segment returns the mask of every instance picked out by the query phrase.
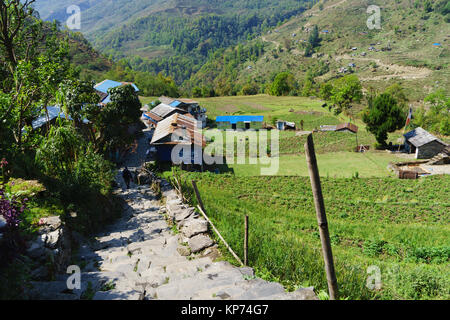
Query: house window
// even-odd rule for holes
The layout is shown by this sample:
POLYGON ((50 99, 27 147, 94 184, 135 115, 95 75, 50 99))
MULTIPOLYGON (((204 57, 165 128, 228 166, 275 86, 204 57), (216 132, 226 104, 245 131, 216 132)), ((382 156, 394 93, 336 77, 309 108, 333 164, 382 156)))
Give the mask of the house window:
POLYGON ((245 129, 247 130, 251 129, 250 128, 251 123, 249 122, 245 122, 245 129))
POLYGON ((232 129, 235 130, 237 129, 237 124, 235 123, 233 124, 232 125, 232 129))

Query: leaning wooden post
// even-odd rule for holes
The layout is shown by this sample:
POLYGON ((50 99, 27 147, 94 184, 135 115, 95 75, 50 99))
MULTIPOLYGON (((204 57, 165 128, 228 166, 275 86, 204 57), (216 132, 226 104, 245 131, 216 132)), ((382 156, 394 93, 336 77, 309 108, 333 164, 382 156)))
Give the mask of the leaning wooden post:
POLYGON ((312 134, 309 134, 305 146, 306 155, 310 176, 316 211, 320 234, 321 242, 325 265, 330 298, 332 300, 337 299, 338 293, 338 287, 335 272, 332 251, 326 215, 320 180, 319 173, 312 134))
POLYGON ((248 266, 248 240, 249 222, 248 224, 249 218, 247 214, 245 217, 245 228, 244 245, 244 265, 247 266, 248 266))
POLYGON ((198 190, 197 185, 195 180, 192 180, 192 183, 194 191, 200 207, 205 213, 206 211, 204 207, 203 203, 198 190))

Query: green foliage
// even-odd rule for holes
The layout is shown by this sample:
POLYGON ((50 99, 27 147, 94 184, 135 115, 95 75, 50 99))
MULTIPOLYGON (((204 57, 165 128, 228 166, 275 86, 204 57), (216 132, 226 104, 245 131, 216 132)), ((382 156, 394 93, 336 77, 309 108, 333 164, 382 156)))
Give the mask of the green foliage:
POLYGON ((405 114, 403 108, 398 103, 396 99, 386 92, 376 97, 369 97, 368 102, 368 106, 363 115, 363 121, 366 123, 368 131, 375 135, 377 142, 383 146, 385 146, 388 135, 389 132, 393 132, 403 127, 405 118, 405 114))
MULTIPOLYGON (((179 84, 188 79, 199 70, 202 65, 219 49, 234 46, 239 42, 249 41, 258 35, 281 22, 303 11, 305 1, 290 0, 281 2, 270 0, 253 0, 244 2, 234 1, 213 3, 202 0, 190 1, 190 10, 199 10, 198 14, 182 14, 176 6, 172 11, 163 11, 136 19, 131 19, 118 28, 111 28, 107 26, 105 31, 93 35, 95 45, 115 58, 121 58, 125 55, 136 56, 135 47, 146 48, 139 57, 135 57, 130 60, 131 65, 137 70, 149 72, 156 74, 161 72, 172 77, 179 84), (149 59, 146 54, 147 50, 153 53, 149 59)), ((174 4, 164 4, 165 7, 172 7, 174 4)))
POLYGON ((277 75, 274 80, 269 90, 271 95, 277 96, 288 95, 289 95, 298 88, 298 86, 297 82, 292 74, 288 72, 282 72, 277 75))
POLYGON ((142 105, 133 86, 127 85, 114 88, 109 90, 111 101, 107 104, 101 110, 97 107, 89 113, 93 116, 88 120, 92 120, 95 131, 95 145, 97 149, 107 155, 123 148, 134 140, 134 134, 129 132, 130 125, 138 125, 141 114, 140 110, 142 105))
POLYGON ((333 90, 333 87, 331 83, 327 82, 325 83, 323 83, 320 85, 320 89, 319 94, 322 99, 326 101, 329 101, 331 98, 333 90))
MULTIPOLYGON (((213 85, 215 91, 219 96, 230 95, 235 95, 241 91, 243 86, 236 81, 239 75, 238 69, 248 67, 248 62, 256 62, 264 53, 264 44, 258 40, 253 43, 242 45, 234 46, 225 50, 221 49, 212 54, 208 60, 189 81, 189 86, 193 87, 192 94, 195 97, 202 97, 201 93, 199 94, 198 89, 205 86, 209 86, 213 85)), ((251 85, 256 89, 258 82, 254 79, 250 79, 251 85)))
POLYGON ((72 118, 76 127, 81 128, 82 121, 85 116, 90 120, 89 110, 91 113, 94 108, 98 108, 99 97, 96 92, 91 82, 76 80, 65 80, 60 85, 60 90, 58 93, 58 99, 61 106, 72 118))
POLYGON ((335 106, 334 110, 335 114, 339 114, 344 111, 348 111, 352 106, 352 104, 360 102, 363 96, 362 90, 362 86, 357 76, 353 75, 348 75, 334 81, 330 99, 335 106))
POLYGON ((84 151, 84 141, 82 136, 71 126, 63 126, 59 127, 52 127, 46 139, 44 139, 36 154, 36 162, 42 166, 45 173, 60 179, 73 172, 77 161, 80 156, 84 151))
POLYGON ((435 91, 426 97, 425 102, 429 104, 429 108, 422 107, 418 109, 414 115, 413 120, 413 124, 416 126, 420 126, 434 133, 448 136, 450 133, 450 98, 446 92, 443 89, 435 91))
POLYGON ((140 90, 141 94, 145 96, 159 96, 163 95, 173 97, 180 97, 180 92, 174 80, 169 76, 165 77, 161 71, 157 75, 149 72, 139 71, 133 70, 131 67, 132 62, 128 62, 127 60, 123 59, 114 64, 114 66, 105 74, 105 78, 112 79, 119 79, 122 81, 132 82, 136 84, 140 90))

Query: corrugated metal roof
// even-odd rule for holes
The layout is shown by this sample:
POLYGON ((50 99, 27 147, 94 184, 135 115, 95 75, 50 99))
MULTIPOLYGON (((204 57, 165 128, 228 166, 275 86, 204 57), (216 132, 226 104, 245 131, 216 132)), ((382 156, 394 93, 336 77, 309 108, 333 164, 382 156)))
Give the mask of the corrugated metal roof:
POLYGON ((359 132, 358 131, 358 126, 355 125, 351 123, 343 123, 345 124, 340 124, 336 126, 336 131, 343 130, 343 129, 347 129, 355 133, 359 132))
MULTIPOLYGON (((65 113, 61 111, 60 107, 56 106, 49 106, 47 107, 49 119, 47 119, 47 115, 45 114, 32 121, 32 125, 33 129, 36 129, 42 127, 46 122, 47 124, 47 120, 51 121, 59 116, 60 118, 65 119, 67 118, 66 117, 65 113)), ((88 119, 83 119, 83 123, 89 123, 88 119)), ((70 116, 66 119, 73 120, 70 116)))
POLYGON ((176 106, 177 106, 182 103, 185 104, 198 104, 200 103, 196 101, 191 99, 181 98, 172 98, 164 96, 160 96, 158 100, 163 103, 168 104, 166 105, 171 105, 176 102, 178 102, 176 106))
POLYGON ((417 148, 429 143, 433 141, 436 141, 444 145, 448 145, 427 131, 420 127, 417 128, 405 134, 404 136, 406 140, 417 148))
POLYGON ((336 131, 337 126, 335 125, 320 125, 321 132, 322 131, 336 131))
POLYGON ((156 123, 164 119, 155 114, 150 112, 144 112, 143 115, 143 117, 147 119, 152 121, 152 122, 156 123))
POLYGON ((123 83, 119 82, 107 79, 101 82, 94 86, 95 89, 101 92, 106 93, 107 93, 110 88, 113 88, 121 86, 122 84, 123 83))
POLYGON ((161 140, 167 137, 175 132, 175 130, 182 129, 187 131, 179 131, 188 133, 192 144, 197 144, 200 140, 203 147, 206 145, 205 139, 201 132, 197 127, 197 122, 194 118, 185 116, 177 113, 163 120, 158 123, 156 128, 152 139, 151 144, 179 144, 186 143, 187 137, 184 139, 179 141, 171 141, 161 142, 161 140))
POLYGON ((101 98, 101 103, 106 104, 110 102, 112 101, 108 92, 109 89, 119 87, 125 85, 132 85, 136 92, 140 91, 139 90, 139 89, 135 84, 128 82, 119 82, 107 79, 95 85, 94 88, 99 92, 103 94, 99 94, 101 98))
POLYGON ((164 118, 171 113, 175 111, 177 111, 181 113, 182 113, 186 112, 182 110, 171 106, 164 103, 162 103, 149 111, 152 113, 162 118, 164 118))
POLYGON ((175 107, 177 107, 181 104, 183 103, 177 100, 176 100, 174 101, 171 103, 170 102, 170 106, 175 107))
POLYGON ((169 97, 163 96, 159 97, 158 100, 162 103, 169 105, 176 99, 174 99, 169 97))
POLYGON ((240 116, 219 116, 216 118, 216 122, 228 122, 232 124, 235 124, 239 122, 263 122, 264 116, 243 115, 238 115, 240 116))

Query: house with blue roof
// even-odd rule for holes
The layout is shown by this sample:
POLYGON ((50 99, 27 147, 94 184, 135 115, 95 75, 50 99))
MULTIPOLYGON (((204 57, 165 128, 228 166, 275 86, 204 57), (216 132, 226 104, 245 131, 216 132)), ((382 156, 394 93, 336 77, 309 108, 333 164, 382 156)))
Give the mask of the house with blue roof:
POLYGON ((196 120, 201 122, 203 128, 205 128, 207 123, 207 114, 206 116, 207 110, 204 108, 200 107, 199 102, 191 99, 186 99, 178 98, 176 99, 164 96, 159 97, 159 101, 169 106, 177 109, 186 111, 188 113, 193 116, 196 120))
POLYGON ((104 105, 110 102, 111 101, 110 96, 108 92, 109 89, 118 87, 126 85, 132 85, 136 92, 140 91, 138 87, 134 84, 129 82, 119 82, 107 79, 95 85, 94 88, 98 93, 101 99, 100 104, 104 105))
MULTIPOLYGON (((47 113, 44 113, 32 121, 32 129, 34 130, 38 130, 44 127, 47 123, 54 124, 58 118, 71 121, 73 120, 71 116, 66 116, 66 114, 61 109, 59 106, 47 106, 47 113), (48 112, 48 117, 47 115, 48 112)), ((81 119, 84 124, 88 124, 89 120, 85 119, 81 119)), ((23 128, 22 132, 26 132, 25 128, 24 130, 23 128)))
POLYGON ((252 115, 231 115, 229 116, 218 116, 216 119, 217 127, 222 130, 239 130, 237 129, 246 130, 258 130, 263 128, 263 124, 264 116, 252 115))

